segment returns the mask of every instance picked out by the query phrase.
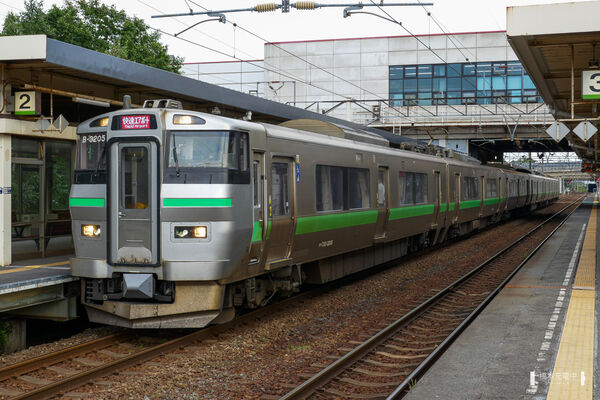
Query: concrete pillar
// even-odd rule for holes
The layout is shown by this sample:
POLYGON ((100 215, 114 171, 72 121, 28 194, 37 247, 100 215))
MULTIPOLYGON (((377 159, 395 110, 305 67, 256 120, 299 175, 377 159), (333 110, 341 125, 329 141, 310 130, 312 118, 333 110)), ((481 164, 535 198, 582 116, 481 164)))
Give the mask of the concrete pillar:
POLYGON ((16 319, 14 320, 0 320, 0 354, 6 354, 18 351, 26 348, 26 319, 16 319))
POLYGON ((11 265, 11 234, 12 230, 11 223, 11 160, 11 139, 10 135, 0 133, 0 220, 0 266, 11 265))

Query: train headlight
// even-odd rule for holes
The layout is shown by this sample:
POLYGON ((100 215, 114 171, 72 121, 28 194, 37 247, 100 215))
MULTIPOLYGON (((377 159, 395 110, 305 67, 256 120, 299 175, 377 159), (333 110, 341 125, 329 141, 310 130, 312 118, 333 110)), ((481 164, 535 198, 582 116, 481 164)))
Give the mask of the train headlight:
POLYGON ((90 225, 82 225, 81 228, 81 232, 83 236, 88 237, 93 237, 91 238, 99 237, 101 233, 101 229, 99 225, 94 225, 88 224, 90 225))
POLYGON ((173 124, 180 125, 202 125, 206 123, 204 119, 197 116, 191 115, 186 115, 178 114, 173 116, 173 124))
POLYGON ((194 226, 192 233, 194 238, 206 238, 207 236, 207 227, 205 226, 196 226, 195 228, 194 226))
POLYGON ((176 239, 183 239, 187 238, 194 239, 202 239, 207 238, 207 232, 208 230, 206 226, 178 226, 180 227, 175 227, 174 231, 174 235, 176 239))

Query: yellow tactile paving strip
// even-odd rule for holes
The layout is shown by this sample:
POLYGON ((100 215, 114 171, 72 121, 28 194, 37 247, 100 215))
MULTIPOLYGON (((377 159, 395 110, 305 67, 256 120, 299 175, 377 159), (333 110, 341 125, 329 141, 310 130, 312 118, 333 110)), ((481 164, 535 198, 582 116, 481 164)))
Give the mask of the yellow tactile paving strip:
POLYGON ((61 262, 57 262, 46 264, 36 265, 32 265, 20 267, 4 269, 0 270, 0 275, 24 271, 46 267, 59 266, 64 265, 68 265, 70 261, 59 261, 61 262))
POLYGON ((566 319, 548 393, 547 400, 565 400, 569 399, 578 400, 592 399, 593 393, 594 338, 594 311, 595 291, 587 290, 573 290, 567 313, 566 319))
MULTIPOLYGON (((595 326, 595 288, 597 209, 595 205, 591 213, 571 295, 565 322, 548 392, 547 400, 591 400, 593 396, 594 340, 595 326)), ((595 203, 598 199, 596 194, 595 203)))
POLYGON ((596 206, 593 206, 586 231, 585 237, 573 286, 574 289, 582 289, 595 290, 596 250, 597 213, 596 206))

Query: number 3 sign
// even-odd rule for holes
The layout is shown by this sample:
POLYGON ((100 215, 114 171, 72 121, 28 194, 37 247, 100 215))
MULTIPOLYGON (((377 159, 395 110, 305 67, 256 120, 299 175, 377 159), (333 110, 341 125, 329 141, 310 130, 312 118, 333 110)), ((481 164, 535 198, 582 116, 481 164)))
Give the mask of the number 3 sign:
POLYGON ((35 107, 39 108, 39 101, 35 101, 39 98, 35 91, 20 91, 15 93, 15 115, 35 115, 39 113, 39 110, 35 107))
POLYGON ((592 70, 588 71, 582 71, 582 95, 583 99, 600 99, 600 70, 592 70))

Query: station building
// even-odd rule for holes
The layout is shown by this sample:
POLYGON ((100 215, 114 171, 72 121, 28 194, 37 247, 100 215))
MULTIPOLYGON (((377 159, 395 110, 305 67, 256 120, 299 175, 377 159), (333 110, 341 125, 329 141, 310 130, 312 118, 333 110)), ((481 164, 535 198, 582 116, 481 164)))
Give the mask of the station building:
POLYGON ((234 63, 216 63, 186 64, 184 73, 207 80, 219 85, 361 124, 385 129, 395 134, 428 141, 483 159, 501 157, 503 151, 568 151, 568 144, 554 142, 543 130, 554 121, 528 73, 509 44, 505 31, 481 32, 304 41, 267 43, 264 48, 264 61, 245 61, 234 63), (261 79, 258 70, 261 65, 264 69, 261 79), (491 154, 485 154, 487 148, 491 154))

